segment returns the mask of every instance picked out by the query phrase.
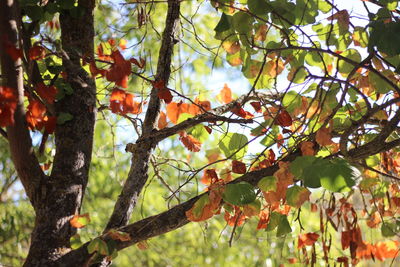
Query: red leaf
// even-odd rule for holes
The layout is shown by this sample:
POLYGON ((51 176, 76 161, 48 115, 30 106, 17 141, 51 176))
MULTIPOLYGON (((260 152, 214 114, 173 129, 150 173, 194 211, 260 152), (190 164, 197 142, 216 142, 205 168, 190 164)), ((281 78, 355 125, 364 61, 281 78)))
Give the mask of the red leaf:
POLYGON ((14 113, 17 106, 17 96, 14 92, 14 90, 8 87, 4 87, 0 86, 0 127, 5 127, 14 123, 14 113))
POLYGON ((94 61, 91 61, 89 64, 89 69, 91 73, 92 77, 95 77, 100 74, 100 76, 104 77, 104 75, 105 77, 108 71, 106 70, 97 68, 97 67, 94 61))
POLYGON ((112 52, 111 57, 114 62, 111 67, 106 74, 106 79, 109 81, 114 82, 119 86, 123 88, 127 88, 128 80, 128 78, 131 73, 131 65, 130 61, 125 60, 121 53, 117 50, 113 51, 112 52))
POLYGON ((13 45, 7 42, 6 41, 4 45, 5 47, 6 53, 15 61, 16 61, 20 58, 22 58, 23 54, 21 49, 17 48, 13 45))
POLYGON ((55 131, 56 124, 57 120, 57 118, 56 116, 52 116, 48 117, 46 116, 44 124, 45 130, 46 133, 51 134, 55 131))
POLYGON ((43 128, 45 122, 45 118, 46 108, 42 103, 36 100, 30 100, 28 105, 26 114, 26 118, 28 125, 31 130, 35 129, 40 130, 43 128))
POLYGON ((180 132, 180 137, 179 139, 184 145, 187 149, 193 152, 199 152, 201 148, 201 142, 199 141, 191 135, 189 135, 185 132, 180 132))
POLYGON ((289 113, 285 110, 281 110, 277 116, 276 119, 276 124, 277 124, 283 127, 291 126, 292 124, 292 119, 289 113))
POLYGON ((29 49, 29 59, 32 60, 40 60, 46 57, 46 52, 45 48, 39 45, 35 45, 29 49))
POLYGON ((173 97, 169 89, 165 87, 161 89, 158 89, 158 97, 163 100, 164 100, 166 104, 172 103, 171 102, 173 98, 173 97))
POLYGON ((231 110, 235 115, 236 115, 245 119, 251 119, 255 116, 254 115, 247 111, 246 111, 238 105, 231 110))
POLYGON ((243 162, 235 160, 232 163, 232 172, 239 174, 243 174, 246 173, 246 166, 243 162))
POLYGON ((49 103, 54 103, 55 98, 57 94, 57 90, 55 86, 47 86, 43 83, 41 82, 37 84, 35 89, 39 96, 43 99, 49 103))
POLYGON ((134 58, 131 58, 130 61, 131 63, 136 65, 138 67, 142 69, 143 68, 144 68, 146 62, 145 61, 143 58, 139 58, 139 61, 134 58))
POLYGON ((250 103, 254 109, 257 113, 261 113, 262 111, 261 107, 261 103, 259 102, 252 102, 250 103))

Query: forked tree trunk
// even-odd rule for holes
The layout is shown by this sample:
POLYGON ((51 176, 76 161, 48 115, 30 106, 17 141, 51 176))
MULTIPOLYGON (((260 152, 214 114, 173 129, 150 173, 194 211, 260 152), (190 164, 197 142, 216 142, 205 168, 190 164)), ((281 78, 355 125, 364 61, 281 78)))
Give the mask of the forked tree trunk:
POLYGON ((16 169, 36 213, 36 218, 29 251, 24 266, 56 266, 55 261, 70 251, 70 238, 77 231, 70 225, 69 221, 80 209, 84 192, 88 181, 88 174, 91 158, 96 108, 96 90, 94 81, 82 67, 80 59, 84 56, 93 56, 93 47, 94 33, 93 18, 94 0, 79 0, 78 4, 84 10, 84 14, 77 18, 72 17, 67 9, 60 16, 62 35, 62 46, 65 51, 63 58, 63 67, 67 77, 67 81, 73 89, 73 95, 67 95, 55 104, 56 115, 68 113, 73 116, 72 120, 68 121, 61 125, 57 125, 55 133, 56 152, 51 175, 47 176, 41 171, 37 160, 31 148, 31 141, 26 124, 23 103, 23 72, 20 59, 15 61, 5 51, 5 46, 21 47, 21 37, 19 33, 20 18, 17 0, 2 0, 0 4, 0 32, 3 42, 0 48, 2 69, 2 85, 7 86, 14 89, 19 98, 19 104, 15 114, 15 123, 7 128, 11 152, 16 169))

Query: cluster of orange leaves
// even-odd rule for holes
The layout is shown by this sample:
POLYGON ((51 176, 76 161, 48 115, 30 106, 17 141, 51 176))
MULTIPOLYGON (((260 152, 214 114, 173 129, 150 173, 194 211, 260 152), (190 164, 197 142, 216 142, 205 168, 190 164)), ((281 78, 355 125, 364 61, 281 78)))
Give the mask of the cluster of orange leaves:
POLYGON ((142 111, 142 103, 140 102, 136 102, 134 99, 134 95, 123 90, 122 89, 114 88, 112 91, 110 98, 110 108, 113 113, 124 115, 128 113, 136 114, 140 114, 142 111))

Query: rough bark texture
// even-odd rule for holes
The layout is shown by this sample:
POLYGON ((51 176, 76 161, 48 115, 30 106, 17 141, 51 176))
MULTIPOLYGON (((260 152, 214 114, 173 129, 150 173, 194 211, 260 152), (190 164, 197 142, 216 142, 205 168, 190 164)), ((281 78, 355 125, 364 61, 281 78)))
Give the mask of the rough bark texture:
POLYGON ((27 194, 34 207, 37 202, 37 194, 40 184, 45 177, 40 167, 37 159, 32 148, 32 143, 25 119, 24 102, 23 72, 21 59, 14 61, 6 52, 6 46, 10 46, 19 47, 18 34, 18 14, 19 10, 16 1, 10 0, 0 1, 0 50, 2 78, 1 85, 14 89, 18 99, 18 105, 14 115, 15 123, 11 126, 7 127, 7 132, 8 140, 13 161, 17 172, 27 194))
MULTIPOLYGON (((143 188, 148 178, 148 166, 149 160, 152 150, 157 143, 150 137, 155 128, 159 115, 161 102, 158 96, 158 89, 152 88, 150 99, 143 126, 142 132, 142 136, 138 139, 135 151, 133 153, 131 167, 122 191, 116 203, 112 214, 104 232, 110 229, 120 227, 125 225, 129 222, 133 209, 136 205, 139 195, 143 188)), ((166 86, 170 77, 171 69, 171 61, 173 50, 173 46, 176 41, 175 36, 179 18, 180 2, 177 0, 168 1, 168 9, 166 18, 165 27, 163 34, 161 47, 159 52, 156 81, 164 81, 166 86)))
POLYGON ((53 164, 53 169, 50 177, 42 182, 40 190, 40 199, 35 204, 36 216, 35 226, 32 234, 29 254, 24 266, 53 266, 55 260, 70 251, 69 246, 70 237, 77 231, 68 223, 73 215, 79 212, 81 206, 83 194, 88 181, 88 174, 91 158, 96 108, 95 106, 96 94, 94 80, 81 68, 80 61, 83 55, 93 55, 93 40, 94 36, 93 17, 94 0, 81 0, 78 4, 84 7, 86 13, 78 18, 73 18, 67 11, 60 15, 62 34, 62 46, 66 53, 63 59, 63 64, 67 77, 67 81, 74 90, 72 95, 67 95, 55 104, 56 114, 68 113, 72 115, 73 119, 61 125, 57 125, 55 133, 56 147, 56 153, 53 164))

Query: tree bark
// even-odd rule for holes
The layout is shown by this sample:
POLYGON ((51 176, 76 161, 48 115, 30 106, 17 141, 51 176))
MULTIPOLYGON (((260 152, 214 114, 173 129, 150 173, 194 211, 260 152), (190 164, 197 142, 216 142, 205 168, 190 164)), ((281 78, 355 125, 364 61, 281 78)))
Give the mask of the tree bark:
POLYGON ((24 266, 56 266, 55 261, 63 255, 70 251, 70 237, 76 233, 76 229, 71 226, 69 222, 72 217, 79 212, 87 183, 92 150, 96 108, 96 90, 94 81, 82 67, 80 61, 83 56, 93 56, 94 35, 93 12, 95 0, 80 0, 77 4, 85 10, 85 14, 77 18, 70 15, 69 10, 64 10, 60 15, 62 47, 64 51, 63 62, 63 67, 67 77, 67 81, 73 89, 73 93, 56 102, 55 109, 57 116, 68 113, 72 115, 72 119, 62 124, 57 124, 55 132, 55 140, 56 152, 53 163, 52 173, 42 184, 40 190, 40 199, 35 203, 36 219, 31 239, 31 244, 28 256, 24 266))

